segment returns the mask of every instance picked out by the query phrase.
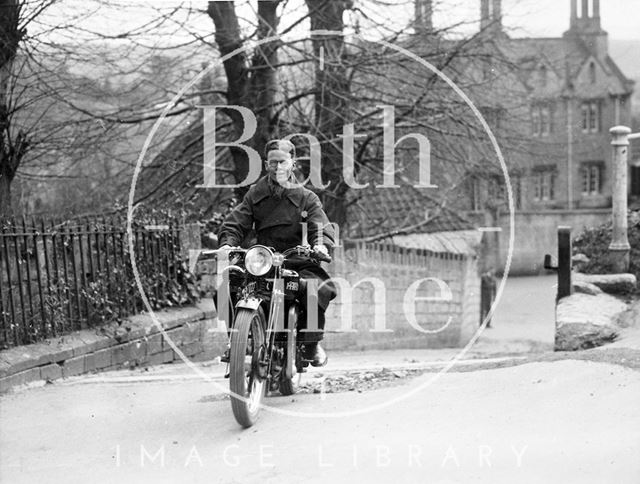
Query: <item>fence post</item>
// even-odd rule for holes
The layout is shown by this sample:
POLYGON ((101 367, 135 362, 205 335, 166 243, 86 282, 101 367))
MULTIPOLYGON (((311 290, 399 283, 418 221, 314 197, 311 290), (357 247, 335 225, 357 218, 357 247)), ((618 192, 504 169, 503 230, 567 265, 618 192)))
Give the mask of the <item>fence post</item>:
POLYGON ((609 129, 612 136, 613 156, 613 174, 614 180, 612 191, 612 218, 613 226, 611 243, 609 247, 610 260, 615 271, 620 273, 628 271, 630 260, 630 247, 627 232, 628 223, 627 218, 627 173, 628 169, 627 164, 630 128, 623 126, 617 126, 609 129))

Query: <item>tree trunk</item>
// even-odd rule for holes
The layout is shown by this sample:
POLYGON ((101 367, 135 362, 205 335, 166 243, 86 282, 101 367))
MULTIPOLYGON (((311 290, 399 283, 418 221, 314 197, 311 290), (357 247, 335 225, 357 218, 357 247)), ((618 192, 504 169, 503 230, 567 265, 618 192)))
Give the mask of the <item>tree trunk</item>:
MULTIPOLYGON (((276 75, 276 66, 278 62, 277 52, 280 45, 280 41, 265 42, 256 49, 252 62, 252 73, 249 90, 254 101, 253 108, 257 118, 257 129, 253 146, 261 155, 268 141, 273 138, 278 123, 274 118, 274 102, 277 94, 276 75)), ((279 1, 266 1, 258 2, 258 39, 264 39, 276 35, 279 21, 276 11, 279 1)))
MULTIPOLYGON (((255 50, 250 67, 246 53, 242 52, 231 57, 223 63, 227 80, 227 104, 247 107, 256 115, 257 123, 256 133, 247 144, 258 151, 262 155, 266 142, 273 137, 275 122, 273 118, 273 106, 276 92, 275 79, 279 41, 263 43, 255 50)), ((243 46, 243 41, 233 1, 209 1, 207 12, 215 25, 215 39, 222 57, 243 46)), ((258 39, 264 39, 276 34, 279 20, 276 10, 281 0, 267 0, 258 2, 258 39)), ((237 182, 244 181, 249 171, 249 162, 246 153, 240 149, 231 149, 234 160, 234 176, 237 182)), ((228 114, 232 121, 236 138, 243 132, 244 120, 236 110, 228 110, 228 114)), ((239 195, 243 195, 247 188, 237 190, 239 195)))
POLYGON ((12 75, 12 69, 19 43, 25 32, 19 29, 19 20, 21 5, 17 0, 0 0, 0 217, 12 214, 10 188, 18 167, 23 157, 27 147, 26 138, 23 133, 18 133, 16 140, 12 139, 10 110, 8 105, 9 87, 12 75))
MULTIPOLYGON (((342 227, 346 221, 346 204, 345 197, 349 187, 342 181, 342 151, 338 136, 342 134, 344 124, 349 122, 349 107, 348 103, 350 88, 343 59, 344 53, 344 37, 339 34, 330 35, 316 34, 312 36, 314 55, 316 59, 315 96, 315 134, 322 146, 322 173, 324 182, 330 181, 331 185, 321 196, 330 220, 342 227)), ((343 32, 344 28, 343 17, 344 11, 352 6, 352 2, 343 0, 306 0, 313 31, 324 30, 343 32)))
POLYGON ((11 198, 11 194, 10 190, 11 186, 11 181, 7 175, 0 173, 0 218, 7 217, 13 215, 12 211, 11 198))

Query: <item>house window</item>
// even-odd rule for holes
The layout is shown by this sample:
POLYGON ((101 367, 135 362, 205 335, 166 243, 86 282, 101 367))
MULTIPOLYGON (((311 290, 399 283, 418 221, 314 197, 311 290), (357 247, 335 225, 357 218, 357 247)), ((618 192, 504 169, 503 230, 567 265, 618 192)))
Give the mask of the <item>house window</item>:
POLYGON ((543 87, 546 87, 548 78, 548 74, 546 66, 542 65, 540 68, 540 82, 543 87))
POLYGON ((471 210, 476 211, 482 210, 482 193, 481 180, 474 176, 471 180, 470 186, 471 210))
POLYGON ((512 193, 514 206, 516 210, 522 210, 522 177, 519 175, 512 175, 511 177, 512 193))
POLYGON ((489 125, 493 129, 500 129, 502 125, 502 118, 503 120, 505 110, 503 108, 495 107, 484 107, 479 109, 485 120, 489 125))
POLYGON ((554 200, 555 196, 554 190, 555 178, 555 170, 551 169, 541 169, 534 172, 534 200, 539 201, 545 201, 554 200))
POLYGON ((582 124, 582 131, 585 133, 595 133, 600 131, 600 105, 598 101, 592 101, 586 102, 581 104, 582 124))
POLYGON ((586 164, 582 167, 582 193, 586 196, 602 194, 602 183, 603 165, 600 163, 592 163, 586 164))
POLYGON ((539 136, 541 132, 541 118, 540 113, 538 109, 534 107, 532 111, 532 132, 534 136, 539 136))
POLYGON ((550 135, 553 130, 553 119, 552 110, 549 104, 541 104, 532 106, 532 134, 535 136, 540 136, 545 137, 550 135))
POLYGON ((493 176, 489 180, 488 195, 490 200, 495 203, 500 202, 505 202, 507 199, 505 187, 502 177, 493 176))
POLYGON ((594 62, 591 62, 589 66, 589 78, 591 83, 594 84, 596 83, 596 67, 594 62))
POLYGON ((484 80, 488 80, 492 78, 494 73, 494 69, 491 60, 489 59, 490 60, 485 60, 482 64, 482 79, 484 80))
POLYGON ((548 136, 551 132, 551 117, 550 110, 548 106, 543 106, 540 108, 541 128, 541 136, 548 136))

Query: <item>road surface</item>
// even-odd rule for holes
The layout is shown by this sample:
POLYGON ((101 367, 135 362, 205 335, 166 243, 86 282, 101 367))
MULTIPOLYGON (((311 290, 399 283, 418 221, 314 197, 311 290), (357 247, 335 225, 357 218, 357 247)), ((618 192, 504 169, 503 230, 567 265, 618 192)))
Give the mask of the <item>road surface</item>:
MULTIPOLYGON (((11 393, 0 398, 0 483, 175 483, 411 483, 640 483, 640 365, 610 364, 628 353, 596 352, 580 354, 584 360, 532 361, 531 355, 512 355, 522 341, 535 342, 539 350, 549 344, 549 319, 541 320, 524 301, 533 290, 553 292, 547 285, 515 280, 505 301, 506 313, 498 314, 494 324, 460 368, 442 375, 437 373, 455 353, 451 350, 332 354, 329 367, 306 373, 303 383, 322 392, 267 398, 270 408, 253 428, 243 430, 234 422, 228 398, 219 385, 226 386, 221 365, 199 364, 209 382, 182 364, 85 376, 11 393), (492 347, 499 358, 490 358, 487 348, 492 347), (510 325, 522 325, 519 332, 510 325)), ((542 359, 559 356, 539 351, 534 358, 542 359)))
POLYGON ((267 403, 277 410, 305 413, 307 417, 264 411, 255 427, 243 431, 233 419, 228 399, 210 382, 192 378, 139 381, 141 374, 131 374, 129 380, 78 379, 5 396, 2 401, 0 476, 4 483, 90 482, 297 483, 356 482, 433 483, 476 482, 499 483, 556 482, 637 484, 640 480, 640 409, 637 404, 640 393, 640 372, 618 366, 581 361, 559 361, 443 375, 433 382, 434 372, 374 391, 311 394, 269 398, 267 403), (333 417, 328 414, 379 406, 401 397, 421 385, 426 386, 416 394, 387 407, 345 417, 333 417))

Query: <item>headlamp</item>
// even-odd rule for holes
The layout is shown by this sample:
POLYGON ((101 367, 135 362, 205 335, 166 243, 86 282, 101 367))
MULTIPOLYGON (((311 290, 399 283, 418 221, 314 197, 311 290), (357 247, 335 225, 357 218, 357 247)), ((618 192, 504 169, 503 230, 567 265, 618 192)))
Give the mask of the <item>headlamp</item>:
POLYGON ((245 266, 248 272, 255 276, 263 276, 270 270, 273 264, 273 253, 266 247, 258 245, 248 250, 245 255, 245 266))

